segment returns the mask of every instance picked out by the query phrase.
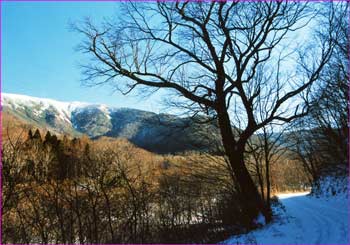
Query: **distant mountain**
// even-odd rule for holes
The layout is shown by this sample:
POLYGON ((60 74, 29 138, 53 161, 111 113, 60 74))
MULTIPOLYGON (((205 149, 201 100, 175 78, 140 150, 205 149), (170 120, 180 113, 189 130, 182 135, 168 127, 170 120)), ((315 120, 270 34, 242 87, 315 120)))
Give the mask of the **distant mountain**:
POLYGON ((136 145, 143 148, 154 152, 163 153, 171 153, 189 150, 199 150, 206 149, 211 146, 212 140, 218 137, 217 128, 212 124, 206 125, 195 123, 191 118, 183 118, 167 114, 158 114, 150 112, 127 108, 117 108, 99 104, 93 104, 78 102, 62 102, 50 99, 39 98, 22 95, 3 93, 1 101, 3 110, 34 126, 62 134, 69 134, 75 136, 87 135, 91 138, 98 138, 102 136, 126 138, 136 145))

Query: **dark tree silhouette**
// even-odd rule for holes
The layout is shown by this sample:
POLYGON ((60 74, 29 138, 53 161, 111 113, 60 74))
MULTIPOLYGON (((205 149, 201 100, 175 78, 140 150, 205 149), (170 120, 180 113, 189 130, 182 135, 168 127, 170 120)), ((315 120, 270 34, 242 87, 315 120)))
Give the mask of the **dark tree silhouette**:
POLYGON ((188 109, 195 114, 203 114, 217 119, 224 149, 230 164, 231 170, 237 180, 241 195, 241 201, 246 204, 245 209, 247 225, 251 225, 259 213, 263 213, 266 219, 270 221, 270 214, 253 181, 244 163, 244 152, 247 141, 256 131, 273 122, 285 123, 306 115, 308 111, 307 103, 302 103, 297 99, 303 95, 304 100, 313 83, 317 80, 332 51, 332 38, 322 43, 313 42, 313 48, 295 50, 283 46, 285 39, 291 38, 290 34, 306 26, 317 12, 304 3, 290 2, 208 2, 181 2, 135 3, 129 2, 124 4, 118 20, 105 22, 102 26, 97 26, 88 21, 74 27, 86 37, 81 46, 81 51, 92 56, 92 62, 83 66, 86 85, 110 84, 115 89, 127 94, 139 87, 153 91, 164 88, 174 92, 178 97, 172 97, 172 103, 177 106, 188 109), (295 59, 298 52, 302 54, 294 74, 282 75, 288 65, 284 60, 290 57, 289 61, 295 59), (265 112, 259 117, 255 115, 255 111, 263 106, 265 112), (288 56, 285 52, 292 51, 293 55, 288 56))
POLYGON ((322 12, 325 18, 322 24, 325 28, 318 31, 317 35, 326 42, 330 37, 326 34, 329 32, 328 27, 330 26, 337 31, 337 35, 333 37, 335 43, 333 52, 329 62, 325 65, 323 75, 311 95, 310 104, 310 112, 307 117, 302 118, 294 122, 294 132, 291 138, 295 145, 294 148, 296 158, 302 162, 305 169, 312 177, 311 182, 317 182, 320 177, 331 169, 338 168, 345 173, 348 165, 348 126, 349 72, 349 56, 348 49, 349 45, 348 41, 349 35, 348 23, 349 13, 349 5, 341 2, 337 3, 330 3, 330 7, 329 11, 322 12))
MULTIPOLYGON (((348 50, 349 46, 349 34, 348 21, 349 5, 342 3, 332 3, 330 13, 325 13, 328 22, 329 22, 338 29, 333 55, 325 67, 325 71, 321 79, 322 82, 314 94, 312 100, 313 107, 310 114, 309 120, 314 123, 314 127, 319 127, 322 135, 320 140, 324 140, 323 152, 327 151, 324 155, 324 161, 333 162, 337 164, 348 165, 348 158, 347 154, 348 148, 348 121, 349 77, 349 54, 348 50)), ((325 30, 319 32, 320 37, 326 40, 328 37, 325 30)))

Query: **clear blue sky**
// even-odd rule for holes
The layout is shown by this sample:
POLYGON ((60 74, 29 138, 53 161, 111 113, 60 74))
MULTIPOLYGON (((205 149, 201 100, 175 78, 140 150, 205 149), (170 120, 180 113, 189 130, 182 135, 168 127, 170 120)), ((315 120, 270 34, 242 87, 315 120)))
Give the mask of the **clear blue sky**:
POLYGON ((78 64, 84 57, 74 49, 81 42, 81 36, 70 30, 69 23, 81 20, 89 16, 98 23, 105 18, 117 13, 119 4, 115 2, 2 2, 2 31, 1 35, 2 39, 2 92, 23 94, 33 96, 50 98, 65 101, 80 101, 106 104, 121 107, 130 107, 158 112, 160 98, 156 95, 146 100, 130 96, 126 97, 118 93, 111 94, 111 90, 107 87, 93 88, 82 87, 80 82, 81 76, 78 64))
MULTIPOLYGON (((122 107, 128 107, 158 112, 167 112, 161 104, 161 94, 157 93, 147 99, 129 95, 125 96, 117 92, 113 93, 108 86, 88 88, 81 85, 81 71, 78 65, 84 63, 85 57, 75 49, 81 42, 82 35, 70 30, 70 24, 82 20, 86 17, 91 17, 95 23, 100 23, 105 19, 117 14, 121 3, 115 2, 16 2, 6 1, 2 3, 1 17, 2 21, 2 75, 1 79, 3 92, 23 94, 33 96, 49 98, 64 101, 79 101, 95 103, 102 103, 113 106, 122 107)), ((299 38, 306 40, 309 35, 307 28, 297 32, 300 34, 289 40, 296 45, 299 38)))

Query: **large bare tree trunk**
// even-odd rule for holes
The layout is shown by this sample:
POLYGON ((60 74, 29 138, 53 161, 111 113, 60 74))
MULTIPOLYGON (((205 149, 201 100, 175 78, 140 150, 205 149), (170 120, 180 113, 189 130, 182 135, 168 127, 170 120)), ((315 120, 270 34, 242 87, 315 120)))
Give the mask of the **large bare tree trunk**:
POLYGON ((267 223, 271 220, 271 215, 258 191, 256 186, 253 181, 245 165, 244 160, 244 145, 240 145, 236 144, 232 130, 229 116, 226 110, 218 110, 218 116, 219 126, 222 138, 223 147, 228 158, 235 177, 237 181, 239 187, 240 197, 242 202, 245 206, 243 207, 247 220, 247 225, 251 226, 253 221, 261 212, 264 216, 267 223))

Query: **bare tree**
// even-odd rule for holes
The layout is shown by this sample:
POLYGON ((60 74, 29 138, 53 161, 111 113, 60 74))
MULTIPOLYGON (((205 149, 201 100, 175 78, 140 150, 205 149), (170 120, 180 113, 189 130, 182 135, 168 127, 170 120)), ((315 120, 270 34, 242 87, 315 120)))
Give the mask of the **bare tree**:
MULTIPOLYGON (((318 78, 332 51, 332 39, 321 43, 313 43, 313 48, 305 49, 295 73, 283 76, 282 68, 289 65, 276 61, 276 57, 283 59, 286 55, 283 50, 290 50, 283 47, 284 40, 290 38, 290 34, 306 26, 315 15, 315 10, 310 9, 307 4, 294 2, 206 2, 141 3, 129 2, 123 5, 123 9, 117 22, 109 21, 98 27, 88 21, 75 28, 86 37, 81 46, 81 51, 92 56, 92 62, 83 66, 86 85, 111 84, 115 89, 127 94, 139 87, 153 92, 159 89, 167 89, 179 97, 172 97, 174 105, 190 110, 195 114, 203 114, 217 119, 225 152, 239 186, 242 201, 245 205, 249 225, 261 211, 268 222, 270 215, 244 163, 244 152, 247 141, 256 131, 273 122, 288 122, 308 114, 307 102, 303 105, 296 99, 301 95, 305 95, 312 85, 318 78), (266 113, 261 117, 256 117, 254 112, 261 106, 265 107, 266 113), (257 79, 257 71, 263 71, 269 67, 269 71, 259 72, 263 79, 257 79), (292 101, 296 106, 291 106, 292 101)), ((296 59, 295 53, 290 60, 296 59)))
POLYGON ((247 144, 248 151, 251 155, 253 159, 253 163, 258 180, 260 186, 261 194, 265 201, 268 208, 270 209, 271 203, 271 165, 272 165, 279 161, 279 159, 287 150, 286 146, 283 146, 284 141, 283 139, 284 133, 286 128, 280 128, 277 132, 273 126, 269 125, 263 127, 260 133, 250 139, 247 144), (265 193, 265 187, 266 189, 266 196, 265 193))
MULTIPOLYGON (((324 143, 323 152, 327 152, 324 156, 324 160, 338 164, 347 165, 347 150, 348 128, 347 121, 348 119, 349 73, 348 69, 349 65, 348 40, 349 35, 348 22, 349 14, 348 16, 349 7, 348 3, 332 3, 330 11, 325 13, 327 21, 337 28, 338 32, 335 38, 335 45, 333 54, 330 60, 326 65, 324 74, 321 79, 322 83, 320 83, 317 90, 313 95, 313 107, 311 111, 309 119, 314 123, 314 127, 319 128, 324 143)), ((324 33, 328 30, 322 30, 317 34, 324 39, 330 38, 324 33)))
POLYGON ((325 66, 323 74, 318 83, 316 89, 312 92, 310 102, 310 112, 307 117, 297 120, 294 124, 294 134, 292 138, 295 144, 294 150, 298 159, 302 162, 305 169, 310 174, 312 178, 311 182, 317 182, 320 176, 328 171, 338 167, 343 173, 347 165, 348 135, 348 109, 349 75, 347 67, 349 67, 348 40, 349 35, 348 22, 348 3, 342 2, 337 3, 329 3, 330 8, 322 12, 325 18, 322 24, 324 28, 318 31, 316 35, 326 42, 331 37, 327 35, 330 27, 338 31, 334 37, 335 44, 334 49, 329 61, 325 66))
POLYGON ((2 211, 4 215, 7 212, 9 208, 15 201, 14 199, 18 198, 19 191, 17 187, 22 182, 21 177, 20 179, 23 170, 21 164, 23 164, 23 159, 21 159, 22 150, 23 144, 23 138, 24 129, 17 135, 13 136, 9 134, 9 126, 7 126, 6 131, 7 132, 6 137, 3 138, 1 153, 2 153, 2 181, 3 185, 2 194, 2 211))

